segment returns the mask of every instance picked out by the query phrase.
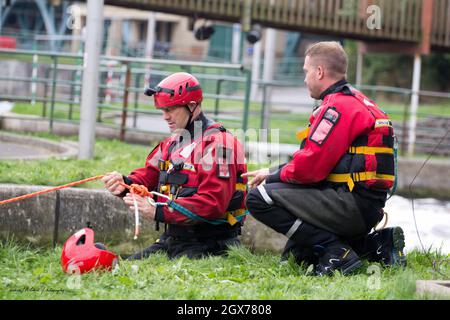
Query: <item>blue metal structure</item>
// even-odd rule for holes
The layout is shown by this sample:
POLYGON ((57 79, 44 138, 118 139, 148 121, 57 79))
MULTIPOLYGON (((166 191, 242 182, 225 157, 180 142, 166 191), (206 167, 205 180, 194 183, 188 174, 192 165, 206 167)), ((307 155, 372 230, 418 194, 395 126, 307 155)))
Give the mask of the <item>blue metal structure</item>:
POLYGON ((68 18, 70 14, 68 8, 71 2, 67 0, 55 1, 55 5, 48 1, 44 0, 11 0, 7 6, 4 1, 1 1, 0 10, 0 34, 8 35, 8 29, 13 29, 20 31, 13 34, 22 48, 34 48, 39 47, 36 42, 40 39, 35 35, 44 35, 48 36, 49 46, 45 48, 54 51, 59 49, 61 45, 61 41, 57 37, 65 34, 68 30, 67 25, 68 18))

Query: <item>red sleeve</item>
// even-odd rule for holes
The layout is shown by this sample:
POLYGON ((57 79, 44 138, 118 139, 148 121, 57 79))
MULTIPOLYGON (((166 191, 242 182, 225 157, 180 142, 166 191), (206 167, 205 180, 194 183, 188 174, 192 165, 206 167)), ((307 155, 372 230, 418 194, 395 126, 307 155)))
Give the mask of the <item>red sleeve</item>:
POLYGON ((358 136, 370 130, 374 123, 374 119, 367 110, 355 102, 353 97, 349 97, 344 101, 349 101, 349 103, 342 103, 328 107, 323 105, 311 124, 311 129, 306 139, 304 148, 295 152, 291 161, 282 168, 280 175, 281 181, 290 183, 309 184, 319 182, 325 179, 330 173, 351 144, 358 136))
MULTIPOLYGON (((195 164, 199 183, 197 193, 190 197, 176 199, 175 202, 199 216, 209 220, 224 218, 224 214, 234 193, 237 180, 237 174, 238 166, 235 149, 232 147, 229 152, 231 152, 230 161, 223 161, 221 154, 217 155, 219 149, 223 149, 223 145, 217 141, 213 141, 204 149, 204 154, 199 164, 195 164), (224 177, 224 172, 228 172, 227 177, 224 177)), ((181 213, 166 206, 163 210, 164 218, 164 222, 172 224, 187 222, 192 223, 197 221, 191 221, 188 217, 181 213)))
POLYGON ((139 168, 132 171, 128 176, 134 184, 145 185, 149 190, 153 190, 157 186, 158 182, 159 172, 158 165, 158 161, 161 157, 162 151, 162 147, 163 141, 151 151, 146 160, 145 167, 139 168))

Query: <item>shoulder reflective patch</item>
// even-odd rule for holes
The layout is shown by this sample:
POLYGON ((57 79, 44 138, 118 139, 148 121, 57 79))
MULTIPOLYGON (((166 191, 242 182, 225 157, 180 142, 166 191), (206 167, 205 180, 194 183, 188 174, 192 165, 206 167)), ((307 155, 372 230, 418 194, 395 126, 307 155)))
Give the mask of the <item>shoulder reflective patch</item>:
POLYGON ((185 158, 189 157, 192 152, 195 148, 197 144, 198 143, 194 142, 184 148, 179 154, 184 158, 185 158))
POLYGON ((382 127, 392 127, 392 124, 390 120, 386 119, 377 119, 375 123, 375 128, 382 127))
POLYGON ((329 135, 334 127, 337 123, 339 119, 341 114, 336 110, 332 107, 328 107, 328 108, 322 117, 312 133, 309 139, 319 145, 322 145, 329 135))
POLYGON ((370 106, 374 107, 376 105, 374 104, 365 98, 364 97, 364 101, 363 99, 364 103, 368 106, 370 106))

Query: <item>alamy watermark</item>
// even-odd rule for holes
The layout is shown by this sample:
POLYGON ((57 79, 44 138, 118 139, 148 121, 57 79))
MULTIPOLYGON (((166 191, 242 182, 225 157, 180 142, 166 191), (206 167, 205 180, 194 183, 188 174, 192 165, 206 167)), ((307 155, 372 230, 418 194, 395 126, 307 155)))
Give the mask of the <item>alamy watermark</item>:
POLYGON ((379 6, 375 5, 371 5, 367 7, 366 12, 366 13, 371 15, 366 19, 366 25, 369 30, 380 29, 381 29, 382 18, 381 9, 379 6))

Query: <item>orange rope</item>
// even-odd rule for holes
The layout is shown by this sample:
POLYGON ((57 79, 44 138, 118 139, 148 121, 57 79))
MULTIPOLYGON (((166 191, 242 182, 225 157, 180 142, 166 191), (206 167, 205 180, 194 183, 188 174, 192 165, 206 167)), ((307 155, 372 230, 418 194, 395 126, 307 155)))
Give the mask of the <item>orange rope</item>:
POLYGON ((147 188, 145 186, 136 184, 127 185, 127 184, 120 182, 120 186, 121 185, 130 191, 130 192, 133 196, 134 203, 135 209, 135 230, 134 239, 135 241, 138 237, 140 231, 139 228, 140 225, 139 220, 139 213, 138 209, 134 195, 138 195, 142 197, 153 197, 153 194, 149 192, 147 188))
POLYGON ((2 205, 19 201, 38 196, 44 194, 48 193, 62 189, 71 187, 77 185, 86 183, 92 181, 98 180, 104 177, 104 175, 99 175, 97 176, 96 176, 81 180, 60 186, 47 189, 32 193, 17 197, 6 200, 0 201, 0 205, 2 205))
POLYGON ((145 186, 141 185, 135 184, 128 185, 124 183, 119 183, 126 188, 133 194, 138 195, 142 197, 153 197, 153 194, 150 192, 148 190, 145 186))

